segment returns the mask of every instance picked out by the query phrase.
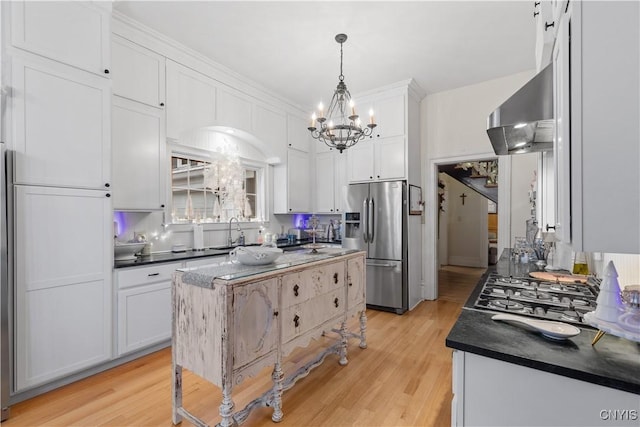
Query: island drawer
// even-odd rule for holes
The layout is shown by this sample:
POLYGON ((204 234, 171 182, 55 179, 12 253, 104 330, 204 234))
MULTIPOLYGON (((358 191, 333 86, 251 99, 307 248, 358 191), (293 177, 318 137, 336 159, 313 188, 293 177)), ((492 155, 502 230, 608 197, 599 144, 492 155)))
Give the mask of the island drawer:
POLYGON ((318 295, 321 295, 338 288, 343 289, 344 285, 345 266, 344 262, 336 262, 300 272, 288 274, 282 277, 282 307, 285 308, 304 302, 318 295))
POLYGON ((329 292, 323 295, 320 295, 294 306, 287 307, 282 310, 282 338, 283 342, 287 342, 308 331, 323 324, 329 319, 338 318, 345 315, 344 289, 340 288, 329 292))
POLYGON ((172 277, 172 273, 183 265, 179 262, 173 263, 165 263, 142 267, 136 267, 125 269, 118 269, 116 273, 118 288, 122 289, 151 283, 155 283, 165 281, 171 281, 172 277))

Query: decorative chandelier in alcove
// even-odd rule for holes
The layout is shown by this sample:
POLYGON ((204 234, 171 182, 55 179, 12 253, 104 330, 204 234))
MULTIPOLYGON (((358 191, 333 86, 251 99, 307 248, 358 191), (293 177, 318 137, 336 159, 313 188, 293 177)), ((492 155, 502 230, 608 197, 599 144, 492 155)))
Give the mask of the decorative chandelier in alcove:
POLYGON ((343 61, 343 43, 348 39, 346 34, 337 34, 334 39, 340 44, 340 69, 339 82, 335 90, 326 113, 321 102, 318 113, 312 113, 311 126, 307 127, 313 138, 317 139, 330 147, 335 148, 340 152, 352 146, 365 137, 371 135, 373 129, 377 126, 374 121, 373 110, 370 111, 369 123, 363 127, 359 116, 356 112, 354 103, 345 83, 342 69, 343 61))

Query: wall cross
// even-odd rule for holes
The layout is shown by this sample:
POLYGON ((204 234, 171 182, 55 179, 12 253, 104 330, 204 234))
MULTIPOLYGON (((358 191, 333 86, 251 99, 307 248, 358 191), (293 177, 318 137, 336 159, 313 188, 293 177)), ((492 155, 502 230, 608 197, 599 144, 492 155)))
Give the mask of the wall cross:
POLYGON ((463 193, 459 196, 462 200, 462 205, 466 204, 465 203, 465 198, 468 197, 465 193, 463 193))

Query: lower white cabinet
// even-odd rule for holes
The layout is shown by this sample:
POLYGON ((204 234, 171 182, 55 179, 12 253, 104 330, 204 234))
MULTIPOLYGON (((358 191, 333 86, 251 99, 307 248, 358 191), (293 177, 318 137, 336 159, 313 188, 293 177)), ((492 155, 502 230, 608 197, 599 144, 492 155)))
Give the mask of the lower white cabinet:
POLYGON ((453 393, 451 426, 576 426, 619 425, 638 426, 637 414, 639 410, 638 395, 631 393, 575 379, 458 350, 453 351, 453 376, 452 383, 453 393), (609 419, 610 411, 628 409, 626 419, 609 419))
POLYGON ((117 355, 120 356, 171 339, 171 274, 177 269, 182 267, 182 263, 169 263, 144 267, 116 270, 117 294, 117 355))
POLYGON ((77 189, 26 186, 15 186, 15 246, 14 250, 15 270, 15 367, 16 391, 22 391, 99 364, 111 358, 112 328, 111 290, 112 240, 111 200, 104 191, 77 189))

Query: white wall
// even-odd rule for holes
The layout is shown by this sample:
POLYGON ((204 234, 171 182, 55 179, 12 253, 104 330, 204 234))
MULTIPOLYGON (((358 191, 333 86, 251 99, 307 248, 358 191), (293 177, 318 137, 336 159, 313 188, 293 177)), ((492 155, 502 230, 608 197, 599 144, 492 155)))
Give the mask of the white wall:
POLYGON ((536 173, 538 166, 538 153, 529 153, 511 156, 511 200, 509 212, 511 216, 510 226, 510 232, 508 240, 511 247, 513 245, 515 237, 525 237, 526 226, 525 221, 530 218, 535 217, 535 211, 532 216, 532 205, 529 201, 529 192, 537 187, 536 177, 536 173))
MULTIPOLYGON (((424 246, 425 268, 423 276, 425 281, 425 299, 435 299, 437 295, 437 262, 436 258, 437 218, 437 162, 445 163, 465 159, 477 159, 496 158, 486 132, 486 121, 489 114, 532 77, 536 72, 532 70, 452 90, 429 95, 421 101, 421 124, 422 162, 424 169, 424 180, 423 185, 426 204, 425 211, 424 246)), ((511 193, 507 199, 515 197, 512 203, 520 204, 521 197, 528 204, 528 194, 511 193)), ((499 200, 499 217, 502 213, 501 221, 505 220, 504 215, 508 214, 510 206, 501 205, 499 200)), ((498 179, 511 181, 510 175, 505 178, 504 174, 510 174, 511 167, 499 172, 504 175, 498 179)), ((519 167, 513 171, 517 175, 521 173, 519 167)), ((529 180, 529 172, 525 172, 525 178, 529 180)), ((519 222, 520 218, 513 221, 519 222)), ((522 218, 523 224, 526 218, 522 218)))
POLYGON ((447 239, 448 243, 447 264, 472 267, 487 267, 488 253, 488 234, 487 199, 458 181, 442 173, 448 196, 446 216, 448 227, 446 235, 440 235, 440 240, 447 239), (463 205, 461 195, 466 194, 463 205))

